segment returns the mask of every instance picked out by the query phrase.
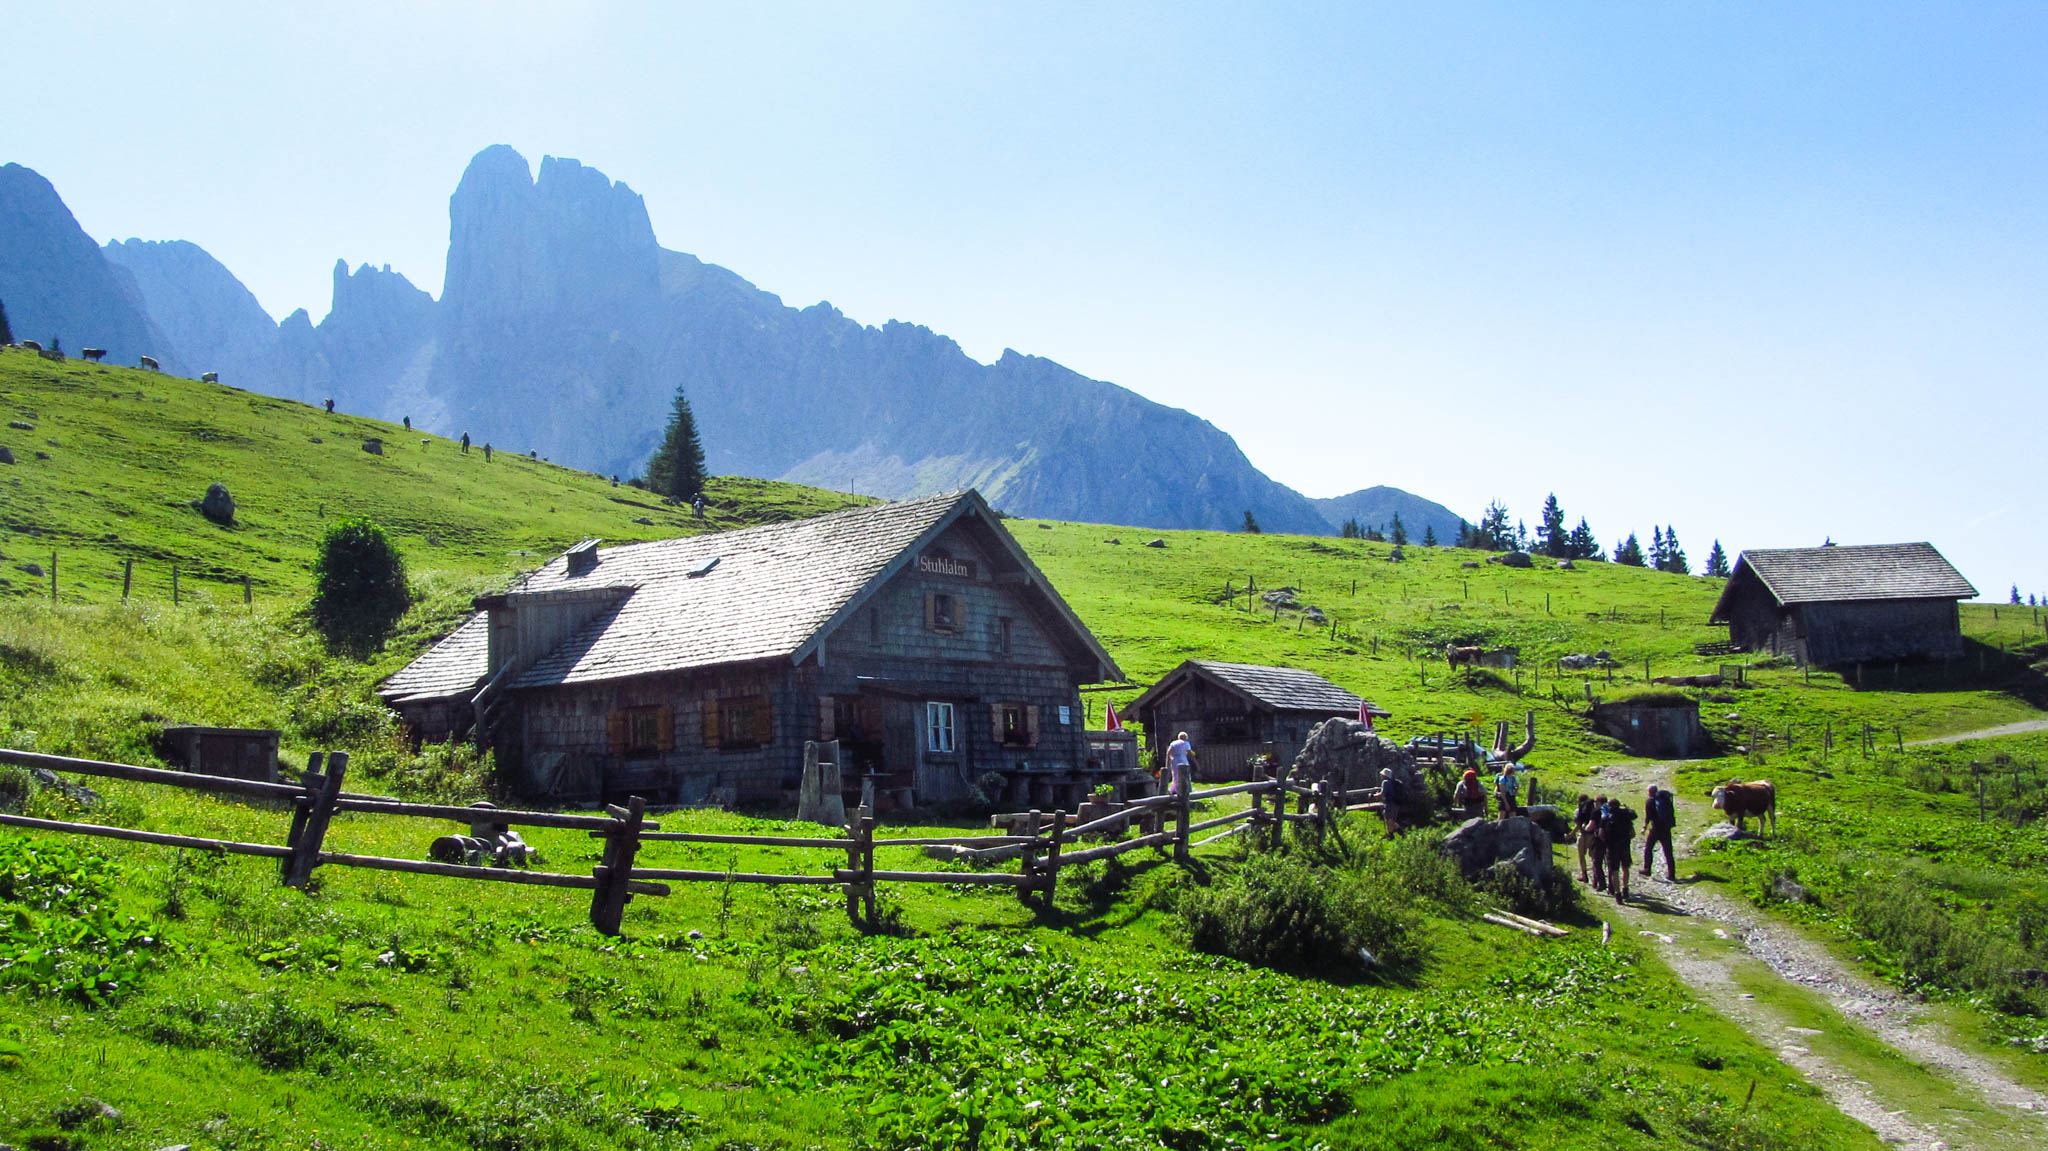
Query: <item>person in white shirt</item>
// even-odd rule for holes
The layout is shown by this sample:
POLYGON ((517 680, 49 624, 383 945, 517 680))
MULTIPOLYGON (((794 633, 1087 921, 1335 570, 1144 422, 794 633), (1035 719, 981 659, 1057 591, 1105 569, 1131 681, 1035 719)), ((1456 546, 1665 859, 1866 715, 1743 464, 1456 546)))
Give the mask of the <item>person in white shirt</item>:
POLYGON ((1173 794, 1186 794, 1190 789, 1192 769, 1193 748, 1187 732, 1181 731, 1167 749, 1168 793, 1173 794))

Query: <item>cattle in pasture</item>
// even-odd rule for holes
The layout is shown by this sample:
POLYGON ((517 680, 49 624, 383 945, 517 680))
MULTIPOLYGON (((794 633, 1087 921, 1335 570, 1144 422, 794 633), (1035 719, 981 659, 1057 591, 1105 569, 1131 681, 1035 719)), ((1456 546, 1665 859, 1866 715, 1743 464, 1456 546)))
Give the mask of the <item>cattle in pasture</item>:
POLYGON ((1723 812, 1735 825, 1738 832, 1744 830, 1744 820, 1753 817, 1759 821, 1760 830, 1767 819, 1772 835, 1776 833, 1775 806, 1775 788, 1773 782, 1761 780, 1744 783, 1732 781, 1716 786, 1710 793, 1714 808, 1723 812))
POLYGON ((155 372, 160 370, 160 364, 153 356, 143 355, 138 358, 138 366, 143 369, 150 371, 155 372))
POLYGON ((40 352, 43 350, 41 345, 38 341, 32 340, 23 340, 19 342, 19 347, 29 351, 40 352))
POLYGON ((1479 667, 1486 650, 1481 646, 1461 646, 1454 644, 1447 644, 1445 650, 1448 665, 1453 669, 1463 666, 1479 667))
POLYGON ((108 354, 105 348, 88 347, 81 350, 81 355, 85 360, 96 363, 100 362, 108 354))
POLYGON ((218 372, 206 372, 200 377, 201 382, 217 384, 219 381, 218 372))

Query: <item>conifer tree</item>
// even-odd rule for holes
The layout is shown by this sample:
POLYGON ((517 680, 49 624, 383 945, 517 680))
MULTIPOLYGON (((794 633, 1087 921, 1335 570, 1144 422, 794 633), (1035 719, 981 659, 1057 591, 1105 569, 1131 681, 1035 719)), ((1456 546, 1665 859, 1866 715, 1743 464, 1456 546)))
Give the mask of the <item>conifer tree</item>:
POLYGON ((1241 529, 1244 533, 1255 534, 1261 533, 1261 528, 1252 511, 1248 509, 1243 512, 1243 523, 1241 529))
POLYGON ((1385 542, 1386 537, 1384 531, 1376 525, 1365 529, 1363 537, 1366 541, 1373 542, 1385 542))
POLYGON ((1551 493, 1544 502, 1536 535, 1536 548, 1552 558, 1567 558, 1570 554, 1570 537, 1565 527, 1564 516, 1555 494, 1551 493))
POLYGON ((1422 546, 1433 548, 1439 545, 1434 531, 1433 524, 1426 524, 1424 535, 1422 539, 1422 546))
POLYGON ((1665 570, 1666 554, 1662 528, 1653 524, 1653 539, 1647 554, 1647 565, 1653 570, 1661 571, 1665 570))
POLYGON ((2009 601, 2011 605, 2017 606, 2022 603, 2021 594, 2016 584, 2013 584, 2009 601))
POLYGON ((1399 546, 1404 545, 1408 542, 1407 532, 1398 513, 1393 516, 1388 535, 1389 540, 1395 545, 1399 546))
POLYGON ((1361 538, 1362 530, 1355 517, 1347 517, 1340 526, 1340 537, 1346 539, 1352 539, 1361 538))
POLYGON ((1663 562, 1659 570, 1682 575, 1690 575, 1689 561, 1675 534, 1675 529, 1666 524, 1663 534, 1663 562))
POLYGON ((1717 538, 1715 539, 1707 559, 1703 574, 1709 577, 1725 578, 1730 575, 1730 567, 1725 551, 1717 538))
POLYGON ((1506 508, 1496 500, 1489 503, 1473 533, 1471 546, 1492 551, 1506 551, 1514 548, 1514 533, 1509 522, 1509 514, 1506 508))
POLYGON ((1646 565, 1643 551, 1635 533, 1631 532, 1626 539, 1616 547, 1613 558, 1615 563, 1630 566, 1642 567, 1646 565))
POLYGON ((1571 531, 1567 540, 1566 551, 1567 558, 1593 560, 1604 559, 1598 544, 1585 519, 1582 517, 1571 531))
POLYGON ((4 301, 0 301, 0 345, 9 345, 15 342, 7 317, 4 305, 4 301))
POLYGON ((647 485, 649 489, 671 500, 682 501, 694 500, 701 492, 706 478, 704 454, 692 411, 683 388, 679 385, 675 393, 670 420, 662 443, 647 465, 647 485))

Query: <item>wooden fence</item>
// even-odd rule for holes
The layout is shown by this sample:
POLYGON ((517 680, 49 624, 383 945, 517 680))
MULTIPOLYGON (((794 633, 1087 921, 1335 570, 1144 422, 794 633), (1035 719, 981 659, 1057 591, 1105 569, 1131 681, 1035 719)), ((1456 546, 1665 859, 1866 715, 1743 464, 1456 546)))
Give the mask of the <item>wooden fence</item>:
POLYGON ((590 921, 601 933, 618 935, 625 904, 635 895, 666 896, 674 882, 836 886, 844 891, 848 916, 862 929, 876 925, 875 888, 883 883, 1011 886, 1025 903, 1051 908, 1061 869, 1145 849, 1169 851, 1176 863, 1189 863, 1193 850, 1247 831, 1275 846, 1286 824, 1325 829, 1344 811, 1377 810, 1377 788, 1343 791, 1327 781, 1306 784, 1269 778, 1187 793, 1144 797, 1080 822, 1079 813, 1030 811, 1012 817, 1024 825, 1006 835, 878 837, 872 810, 859 807, 840 835, 786 836, 666 831, 645 817, 645 802, 637 796, 598 815, 419 803, 342 791, 346 753, 314 753, 299 784, 274 783, 0 749, 0 764, 183 788, 288 804, 292 815, 282 844, 238 841, 0 813, 1 826, 278 859, 283 884, 303 888, 322 865, 592 891, 590 921), (601 860, 588 875, 335 852, 323 846, 330 823, 337 812, 577 830, 606 841, 601 860), (648 843, 712 844, 817 850, 828 858, 815 873, 765 873, 638 866, 638 853, 648 843), (1017 870, 895 870, 876 867, 877 848, 944 847, 1016 859, 1017 870), (1196 821, 1194 803, 1249 794, 1250 807, 1196 821))

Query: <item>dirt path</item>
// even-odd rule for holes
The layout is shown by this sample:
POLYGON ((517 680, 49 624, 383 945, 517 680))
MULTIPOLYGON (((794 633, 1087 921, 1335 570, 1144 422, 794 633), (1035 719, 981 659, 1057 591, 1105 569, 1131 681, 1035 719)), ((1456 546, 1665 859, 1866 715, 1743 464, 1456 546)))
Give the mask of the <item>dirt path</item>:
POLYGON ((1910 746, 1920 746, 1948 744, 1980 739, 2048 731, 2048 718, 2016 722, 2000 726, 1905 742, 1910 746))
MULTIPOLYGON (((1615 914, 1615 929, 1640 933, 1698 995, 1802 1073, 1844 1113, 1868 1126, 1889 1144, 1920 1151, 2048 1145, 2048 1096, 2014 1079, 1994 1062, 1965 1048, 1919 1001, 1867 978, 1794 929, 1714 891, 1637 876, 1633 885, 1636 902, 1619 907, 1596 895, 1598 910, 1615 914)), ((1584 786, 1624 796, 1639 808, 1647 784, 1669 785, 1672 766, 1622 764, 1598 768, 1584 786)), ((1710 809, 1681 801, 1681 828, 1700 829, 1719 818, 1710 809)), ((1681 876, 1691 848, 1689 836, 1680 846, 1681 876)))

